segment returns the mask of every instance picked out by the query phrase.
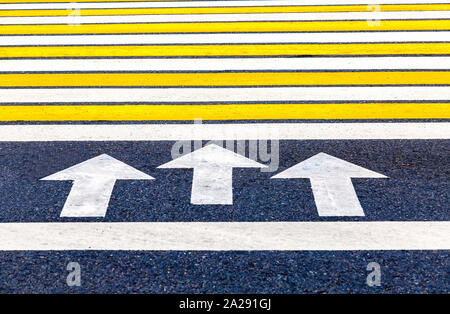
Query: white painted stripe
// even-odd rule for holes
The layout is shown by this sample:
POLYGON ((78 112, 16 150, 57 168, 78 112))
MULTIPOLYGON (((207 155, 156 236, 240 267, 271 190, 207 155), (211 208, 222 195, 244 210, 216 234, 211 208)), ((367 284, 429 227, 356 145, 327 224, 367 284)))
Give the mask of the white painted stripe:
POLYGON ((139 250, 198 250, 217 251, 240 250, 274 250, 279 251, 292 250, 450 250, 450 222, 440 222, 175 222, 97 223, 84 222, 66 223, 0 223, 0 250, 139 250))
POLYGON ((67 45, 109 45, 126 44, 130 45, 137 44, 214 44, 221 43, 225 44, 250 43, 332 43, 381 42, 450 42, 450 31, 432 32, 375 32, 363 33, 359 32, 347 33, 277 33, 277 35, 261 33, 259 34, 245 33, 233 34, 215 34, 213 37, 209 34, 149 34, 129 35, 125 34, 121 35, 82 35, 28 36, 24 35, 12 36, 0 36, 0 46, 16 46, 67 45))
POLYGON ((247 71, 254 70, 266 70, 270 71, 283 70, 377 70, 383 69, 387 70, 424 69, 445 70, 450 68, 450 57, 392 57, 322 58, 317 58, 206 58, 148 59, 70 59, 10 60, 0 60, 0 72, 43 71, 167 71, 214 71, 237 70, 247 71))
POLYGON ((261 123, 219 124, 128 124, 90 125, 0 125, 0 141, 7 142, 27 142, 36 141, 40 142, 57 141, 167 141, 190 140, 249 140, 268 139, 291 140, 329 140, 388 139, 450 139, 450 123, 445 122, 421 123, 406 122, 408 123, 261 123))
POLYGON ((20 3, 0 4, 0 10, 45 9, 97 8, 147 8, 176 7, 223 7, 272 6, 292 6, 315 5, 371 5, 394 4, 433 4, 448 3, 448 0, 347 0, 343 1, 323 0, 316 0, 313 2, 306 0, 272 0, 270 1, 175 1, 171 2, 167 1, 155 2, 106 2, 62 3, 20 3))
POLYGON ((396 19, 403 20, 428 19, 450 19, 450 11, 402 11, 400 12, 348 12, 326 13, 278 13, 234 14, 185 14, 177 15, 173 14, 169 15, 140 15, 78 16, 74 15, 66 16, 34 17, 0 17, 0 25, 11 24, 17 25, 22 24, 68 24, 111 23, 162 23, 185 22, 225 22, 248 21, 311 21, 344 20, 392 20, 396 19))
POLYGON ((418 100, 427 101, 445 101, 450 100, 450 88, 445 86, 402 86, 398 87, 273 87, 207 88, 74 88, 0 89, 0 103, 64 103, 79 102, 83 103, 98 102, 116 103, 133 102, 153 102, 157 103, 166 102, 234 102, 247 101, 251 102, 292 101, 410 101, 418 100))

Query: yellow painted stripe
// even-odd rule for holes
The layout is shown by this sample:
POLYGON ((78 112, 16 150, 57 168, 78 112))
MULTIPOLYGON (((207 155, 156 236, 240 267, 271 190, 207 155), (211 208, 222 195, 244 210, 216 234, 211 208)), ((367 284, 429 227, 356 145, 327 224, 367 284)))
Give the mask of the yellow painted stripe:
POLYGON ((400 84, 411 85, 418 84, 422 85, 441 84, 450 84, 450 71, 396 71, 394 72, 264 72, 248 73, 244 72, 232 73, 74 73, 64 74, 60 73, 44 74, 0 74, 0 87, 65 87, 78 86, 82 87, 91 86, 106 87, 119 86, 240 86, 307 85, 395 85, 400 84))
POLYGON ((214 22, 192 23, 159 23, 137 24, 92 24, 70 25, 2 25, 0 28, 0 34, 6 35, 29 34, 85 34, 130 33, 206 33, 229 32, 290 32, 303 31, 307 32, 320 31, 379 31, 402 30, 450 30, 450 20, 383 20, 377 25, 368 21, 318 21, 296 22, 214 22))
MULTIPOLYGON (((368 12, 368 5, 338 5, 336 6, 290 6, 256 7, 214 7, 192 8, 140 8, 118 9, 81 9, 77 12, 82 16, 129 15, 144 15, 167 14, 214 14, 247 13, 293 13, 336 12, 368 12)), ((379 10, 383 12, 396 11, 441 11, 450 10, 450 4, 417 4, 413 5, 380 5, 379 10)), ((50 10, 0 10, 0 16, 66 16, 72 12, 72 10, 48 9, 50 10)))
POLYGON ((375 44, 266 44, 210 45, 173 45, 107 46, 72 46, 68 47, 58 46, 14 47, 0 47, 0 58, 75 57, 116 57, 163 56, 278 56, 287 55, 292 56, 301 55, 305 56, 314 55, 416 55, 420 54, 435 55, 450 55, 450 43, 377 43, 375 44))
POLYGON ((117 121, 192 120, 199 117, 205 120, 244 120, 259 119, 263 120, 270 119, 446 119, 450 118, 450 104, 444 103, 384 103, 340 104, 331 103, 329 104, 275 104, 197 105, 83 105, 19 106, 0 106, 0 121, 117 121))

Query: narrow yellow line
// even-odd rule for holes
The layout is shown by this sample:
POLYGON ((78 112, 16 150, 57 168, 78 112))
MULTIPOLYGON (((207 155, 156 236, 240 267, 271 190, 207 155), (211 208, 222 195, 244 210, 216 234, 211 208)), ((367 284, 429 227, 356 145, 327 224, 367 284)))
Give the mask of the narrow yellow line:
MULTIPOLYGON (((372 11, 371 7, 366 5, 339 5, 335 6, 278 6, 256 7, 223 7, 169 8, 139 8, 117 9, 81 9, 76 12, 81 16, 128 15, 144 15, 167 14, 204 14, 257 13, 294 13, 337 12, 363 12, 372 11)), ((376 8, 383 12, 394 11, 441 11, 450 10, 450 4, 415 4, 411 5, 381 5, 376 8)), ((48 9, 46 10, 0 10, 0 16, 68 16, 73 10, 48 9)))
POLYGON ((0 74, 0 87, 65 87, 78 86, 82 87, 91 86, 105 87, 118 86, 236 86, 310 85, 391 85, 404 84, 413 85, 450 84, 450 71, 396 71, 394 72, 259 72, 249 73, 245 72, 229 73, 74 73, 64 74, 60 73, 42 74, 0 74))
POLYGON ((46 46, 24 47, 0 47, 0 58, 77 57, 128 57, 151 56, 279 56, 286 55, 290 56, 301 55, 305 56, 314 55, 414 55, 418 54, 437 55, 450 54, 450 43, 376 43, 374 44, 269 44, 207 45, 173 45, 107 46, 46 46))
POLYGON ((29 34, 74 34, 141 33, 207 33, 230 32, 290 32, 303 31, 307 32, 318 31, 379 31, 402 30, 450 30, 450 20, 383 20, 378 23, 373 23, 373 21, 317 21, 295 22, 214 22, 192 23, 158 23, 136 24, 92 24, 70 25, 2 25, 0 28, 0 34, 6 35, 29 34))
POLYGON ((291 119, 446 119, 450 118, 450 104, 444 103, 381 103, 341 104, 331 103, 327 104, 273 104, 199 105, 86 105, 17 106, 0 106, 0 121, 134 121, 175 120, 192 120, 199 117, 205 120, 214 120, 291 119))

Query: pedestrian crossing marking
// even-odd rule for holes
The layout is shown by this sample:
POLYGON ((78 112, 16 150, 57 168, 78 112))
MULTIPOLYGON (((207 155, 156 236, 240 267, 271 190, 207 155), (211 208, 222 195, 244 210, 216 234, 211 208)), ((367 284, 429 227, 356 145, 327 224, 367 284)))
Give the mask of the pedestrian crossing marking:
POLYGON ((301 1, 123 1, 66 3, 62 1, 30 2, 7 1, 0 4, 0 38, 0 121, 157 121, 181 121, 200 117, 205 120, 361 119, 448 119, 450 66, 445 56, 450 55, 450 43, 448 39, 450 3, 443 1, 428 3, 411 3, 401 0, 377 3, 348 0, 343 5, 324 0, 312 3, 301 1), (64 21, 69 16, 76 19, 64 21), (12 62, 22 62, 17 67, 12 62))
POLYGON ((143 141, 156 141, 235 140, 269 140, 273 139, 302 141, 309 140, 441 140, 450 138, 450 124, 446 122, 372 122, 368 123, 362 122, 336 122, 310 123, 306 122, 296 123, 283 122, 277 123, 221 123, 199 124, 185 123, 167 124, 58 124, 26 125, 20 124, 0 125, 0 142, 66 142, 143 141))
POLYGON ((333 251, 354 250, 448 250, 450 246, 450 239, 447 235, 450 225, 448 221, 418 222, 411 221, 399 222, 390 221, 376 222, 323 222, 141 222, 105 222, 5 223, 0 224, 0 251, 67 250, 188 250, 192 251, 267 250, 283 251, 290 250, 328 250, 333 251))
POLYGON ((287 119, 450 119, 449 103, 327 103, 321 104, 313 103, 311 104, 253 104, 199 105, 50 105, 0 106, 0 121, 124 121, 193 120, 198 117, 207 120, 250 120, 287 119))
POLYGON ((132 0, 77 0, 0 0, 0 251, 5 269, 5 292, 75 292, 61 287, 57 269, 78 271, 78 284, 67 282, 76 291, 197 292, 310 292, 425 291, 445 291, 446 259, 450 245, 446 181, 450 127, 450 0, 263 0, 132 0), (375 271, 380 272, 377 285, 369 280, 375 271))

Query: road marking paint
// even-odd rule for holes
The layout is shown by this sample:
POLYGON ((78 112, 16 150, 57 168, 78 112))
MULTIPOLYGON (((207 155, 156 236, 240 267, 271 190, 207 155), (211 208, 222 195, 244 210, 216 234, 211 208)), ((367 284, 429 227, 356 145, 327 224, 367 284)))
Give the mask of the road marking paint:
POLYGON ((122 121, 193 120, 198 117, 207 120, 229 120, 304 119, 446 119, 450 118, 450 103, 360 103, 334 104, 245 104, 223 105, 109 105, 59 105, 33 106, 29 105, 21 106, 12 105, 0 106, 0 121, 122 121))
MULTIPOLYGON (((364 87, 308 87, 263 87, 221 88, 101 88, 37 88, 32 89, 22 88, 20 92, 16 89, 0 89, 0 103, 28 103, 32 104, 43 103, 74 103, 78 102, 89 103, 99 102, 103 103, 152 102, 159 104, 166 102, 178 102, 182 103, 197 102, 243 102, 298 101, 324 101, 332 103, 336 101, 381 101, 435 101, 447 102, 450 98, 450 89, 446 86, 414 86, 364 87)), ((377 110, 383 110, 379 105, 377 110)), ((233 107, 237 110, 242 107, 233 107)), ((41 106, 39 110, 45 110, 41 106)), ((121 110, 116 108, 110 110, 121 110)), ((107 109, 102 106, 102 110, 107 109)), ((2 110, 10 110, 6 108, 2 110)))
POLYGON ((306 178, 310 180, 315 202, 319 216, 364 216, 364 212, 362 208, 352 182, 350 178, 388 178, 385 176, 343 160, 324 153, 319 153, 283 171, 272 177, 280 179, 299 178, 306 178))
POLYGON ((399 32, 333 33, 280 33, 275 36, 271 34, 259 33, 261 34, 244 33, 237 36, 234 34, 217 34, 213 36, 209 34, 147 34, 131 35, 127 34, 119 35, 56 35, 52 36, 40 35, 35 35, 31 36, 23 35, 0 36, 0 46, 36 46, 59 45, 113 45, 176 44, 237 44, 266 43, 374 43, 379 42, 383 43, 394 42, 450 42, 450 32, 446 31, 436 32, 431 31, 413 32, 399 32))
POLYGON ((106 222, 96 223, 92 222, 60 223, 0 223, 0 250, 19 250, 23 251, 36 250, 209 250, 220 251, 233 250, 334 250, 450 250, 450 239, 448 235, 450 228, 450 222, 391 222, 162 222, 110 223, 106 222))
POLYGON ((170 56, 174 57, 193 56, 286 56, 290 55, 294 56, 303 55, 307 56, 316 55, 346 55, 350 56, 361 55, 448 55, 450 51, 450 43, 385 43, 359 44, 349 43, 347 44, 247 44, 243 45, 239 44, 233 45, 222 44, 204 45, 174 45, 98 46, 67 46, 5 47, 0 47, 0 58, 35 58, 58 57, 115 57, 170 56))
MULTIPOLYGON (((333 5, 323 6, 305 5, 303 6, 265 6, 260 7, 256 6, 252 7, 217 7, 165 8, 145 8, 101 9, 80 9, 78 13, 82 16, 128 15, 169 14, 221 14, 254 13, 290 13, 313 12, 368 12, 368 5, 333 5)), ((443 11, 450 10, 450 4, 411 4, 399 5, 388 4, 379 6, 379 12, 404 11, 443 11)), ((0 11, 0 16, 68 16, 68 10, 54 9, 48 10, 6 10, 0 11)), ((78 8, 80 0, 76 5, 72 5, 72 9, 78 8)))
POLYGON ((233 168, 268 168, 263 164, 259 163, 250 159, 214 144, 210 144, 193 152, 159 166, 157 168, 193 168, 193 175, 191 197, 191 203, 198 205, 214 204, 225 205, 233 205, 233 186, 232 182, 233 174, 233 168))
POLYGON ((315 86, 326 85, 435 85, 450 84, 450 71, 415 71, 359 72, 259 72, 211 73, 60 73, 0 74, 0 87, 87 87, 91 86, 100 87, 114 87, 125 86, 129 87, 140 86, 175 86, 179 87, 196 86, 292 86, 311 85, 315 86))
POLYGON ((209 124, 137 124, 127 125, 123 124, 111 125, 0 125, 0 141, 5 142, 95 141, 148 141, 211 140, 260 140, 264 139, 295 140, 333 140, 418 139, 450 139, 450 123, 444 122, 428 122, 418 123, 408 122, 394 123, 273 123, 209 124))
POLYGON ((184 14, 178 15, 174 14, 164 15, 140 15, 96 16, 82 16, 44 17, 0 17, 0 25, 32 25, 69 24, 69 18, 78 24, 111 23, 167 23, 190 22, 228 22, 251 21, 317 21, 348 20, 421 20, 430 19, 437 20, 450 18, 450 11, 431 11, 379 12, 357 12, 315 13, 251 13, 229 14, 184 14))
POLYGON ((401 70, 450 70, 450 57, 436 57, 340 57, 330 58, 324 57, 304 58, 223 58, 184 58, 168 59, 164 58, 154 59, 138 59, 134 58, 126 59, 50 59, 30 60, 26 59, 20 60, 8 59, 0 60, 0 72, 30 72, 65 71, 69 72, 84 71, 116 72, 123 71, 224 71, 228 70, 237 71, 265 70, 269 71, 282 70, 401 70))
MULTIPOLYGON (((311 6, 311 2, 300 0, 286 0, 264 1, 139 1, 125 2, 122 0, 116 0, 105 2, 90 2, 93 0, 81 0, 76 3, 57 3, 60 2, 66 2, 67 0, 56 1, 50 0, 45 3, 35 3, 38 2, 43 2, 43 0, 31 0, 23 3, 24 0, 4 0, 0 6, 0 10, 41 9, 69 9, 74 7, 82 9, 83 8, 141 8, 145 7, 154 8, 177 8, 182 7, 186 8, 195 7, 253 7, 257 6, 261 7, 270 6, 311 6)), ((410 0, 346 0, 344 5, 362 5, 366 6, 371 4, 378 5, 395 5, 405 4, 409 5, 430 4, 448 4, 448 0, 430 0, 432 1, 423 0, 415 2, 410 0)), ((317 0, 313 2, 315 6, 335 6, 337 2, 328 0, 317 0)))
POLYGON ((88 34, 149 33, 210 33, 233 32, 248 32, 252 33, 265 32, 315 32, 360 31, 405 31, 410 30, 414 31, 425 30, 450 30, 450 20, 384 20, 376 25, 372 25, 366 21, 328 21, 278 22, 208 22, 198 23, 194 22, 184 23, 148 23, 126 24, 101 24, 63 25, 3 25, 0 29, 0 35, 41 34, 88 34))
POLYGON ((153 180, 154 178, 124 163, 105 154, 104 154, 71 167, 41 179, 49 181, 55 180, 58 181, 73 181, 73 185, 60 215, 62 217, 105 217, 113 189, 117 180, 153 180))

